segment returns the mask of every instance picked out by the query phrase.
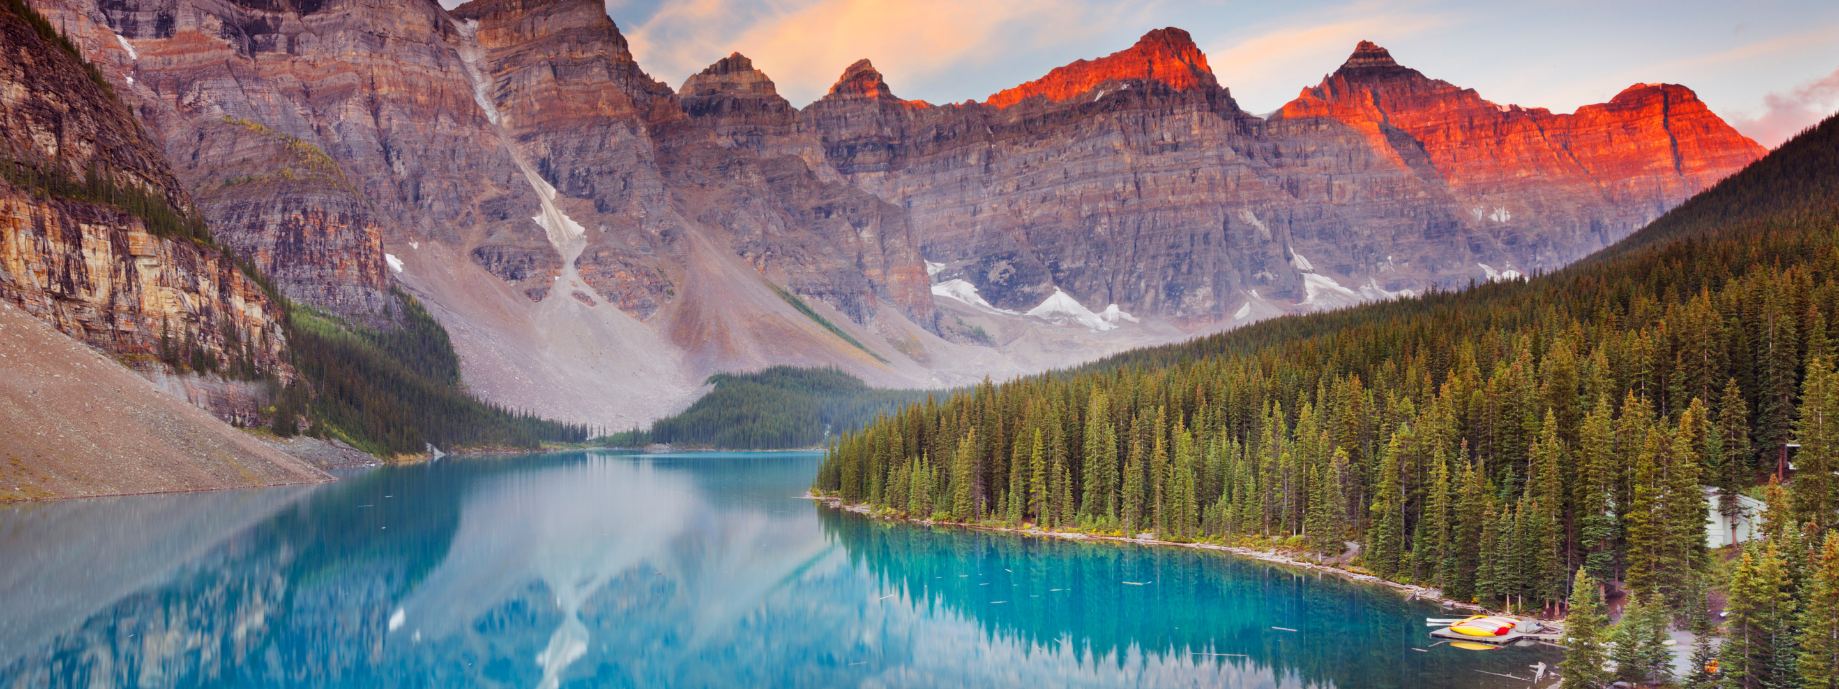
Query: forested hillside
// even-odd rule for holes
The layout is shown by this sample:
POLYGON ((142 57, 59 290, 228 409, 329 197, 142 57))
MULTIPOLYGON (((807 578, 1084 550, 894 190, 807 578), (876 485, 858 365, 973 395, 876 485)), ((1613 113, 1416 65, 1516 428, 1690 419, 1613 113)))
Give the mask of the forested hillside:
POLYGON ((836 441, 814 488, 916 517, 1154 533, 1167 540, 1292 538, 1290 543, 1331 554, 1358 542, 1358 564, 1385 578, 1439 585, 1448 597, 1538 609, 1566 601, 1576 570, 1649 598, 1662 595, 1680 616, 1701 616, 1706 586, 1729 586, 1745 634, 1770 635, 1752 654, 1724 661, 1757 681, 1792 675, 1783 635, 1828 624, 1771 603, 1784 587, 1755 578, 1767 567, 1811 588, 1819 541, 1836 520, 1834 468, 1839 468, 1839 376, 1834 373, 1832 323, 1839 301, 1839 221, 1830 210, 1839 169, 1839 120, 1827 120, 1761 162, 1655 224, 1619 255, 1551 275, 1322 315, 1279 320, 1191 343, 1132 353, 1073 372, 988 385, 911 408, 836 441), (1709 497, 1747 491, 1767 499, 1769 544, 1744 560, 1742 582, 1714 580, 1705 545, 1709 497), (1797 472, 1785 486, 1767 486, 1784 443, 1798 442, 1797 472), (1712 208, 1718 202, 1773 211, 1740 213, 1712 208))
POLYGON ((297 432, 297 415, 304 411, 312 421, 309 432, 338 435, 357 446, 378 455, 421 452, 429 442, 445 450, 470 447, 537 449, 544 442, 584 442, 591 434, 587 427, 550 421, 483 402, 467 392, 461 380, 458 359, 445 330, 416 300, 399 290, 394 295, 402 306, 396 326, 379 330, 353 324, 320 311, 293 304, 289 316, 289 343, 294 363, 308 384, 285 391, 276 415, 275 430, 284 436, 297 432))
POLYGON ((927 392, 871 389, 855 376, 835 369, 810 369, 780 366, 749 374, 716 374, 706 381, 716 387, 680 414, 655 422, 649 430, 631 430, 595 440, 600 443, 630 448, 657 443, 729 449, 769 449, 808 448, 822 444, 831 434, 854 431, 881 415, 926 398, 927 392))

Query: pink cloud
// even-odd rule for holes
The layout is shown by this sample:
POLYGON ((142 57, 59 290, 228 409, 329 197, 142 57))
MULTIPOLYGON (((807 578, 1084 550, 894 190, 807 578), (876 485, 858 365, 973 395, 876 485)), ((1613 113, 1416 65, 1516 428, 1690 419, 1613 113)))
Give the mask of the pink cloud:
POLYGON ((1765 146, 1773 148, 1810 126, 1833 114, 1839 107, 1839 70, 1825 77, 1802 84, 1785 93, 1777 92, 1768 94, 1764 99, 1764 112, 1754 117, 1734 117, 1729 121, 1736 129, 1765 146))

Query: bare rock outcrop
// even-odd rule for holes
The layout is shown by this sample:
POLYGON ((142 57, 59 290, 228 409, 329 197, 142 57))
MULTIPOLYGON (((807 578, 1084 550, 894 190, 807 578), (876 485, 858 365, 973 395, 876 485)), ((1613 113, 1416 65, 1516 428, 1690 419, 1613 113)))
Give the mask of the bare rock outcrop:
POLYGON ((283 357, 285 344, 278 305, 223 252, 197 238, 204 233, 189 195, 173 174, 161 149, 103 83, 88 75, 80 59, 36 33, 22 17, 0 9, 0 153, 5 175, 0 175, 0 296, 75 338, 125 357, 152 357, 182 341, 220 361, 239 359, 286 378, 292 375, 283 357))

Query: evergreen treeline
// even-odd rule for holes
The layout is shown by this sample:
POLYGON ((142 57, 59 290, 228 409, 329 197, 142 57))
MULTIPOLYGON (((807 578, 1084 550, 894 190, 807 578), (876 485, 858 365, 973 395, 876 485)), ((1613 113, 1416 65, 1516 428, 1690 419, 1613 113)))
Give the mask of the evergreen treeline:
POLYGON ((596 440, 614 446, 633 447, 657 443, 731 449, 779 449, 818 446, 831 434, 852 431, 895 408, 925 399, 925 392, 906 390, 885 390, 870 388, 859 379, 838 369, 779 366, 748 374, 715 374, 706 381, 716 387, 680 414, 655 422, 649 430, 631 430, 596 440))
MULTIPOLYGON (((1711 497, 1733 497, 1769 480, 1785 443, 1800 443, 1792 482, 1766 490, 1775 537, 1752 560, 1782 559, 1781 574, 1755 574, 1770 597, 1801 587, 1839 504, 1839 374, 1835 374, 1831 321, 1839 301, 1839 216, 1784 213, 1759 217, 1539 278, 1314 316, 1283 319, 1182 345, 1136 352, 1078 371, 984 386, 906 409, 835 442, 813 489, 913 516, 1155 534, 1162 538, 1274 542, 1336 555, 1357 544, 1358 563, 1381 577, 1440 585, 1447 596, 1521 608, 1559 608, 1571 595, 1576 571, 1666 605, 1681 619, 1711 582, 1705 532, 1711 497)), ((1806 147, 1839 148, 1839 120, 1830 120, 1783 146, 1782 159, 1821 162, 1796 174, 1839 180, 1839 159, 1801 154, 1806 147)), ((1807 620, 1775 604, 1767 653, 1783 659, 1807 649, 1781 640, 1826 623, 1832 609, 1807 620)), ((1739 175, 1735 184, 1771 184, 1774 176, 1739 175)), ((1786 679, 1786 660, 1764 673, 1786 679)))
POLYGON ((583 442, 593 434, 588 427, 545 420, 532 414, 503 408, 476 399, 462 387, 458 358, 443 327, 412 297, 396 289, 397 300, 403 305, 397 327, 378 331, 343 321, 335 316, 296 305, 288 311, 289 348, 294 365, 307 385, 290 386, 281 396, 276 415, 276 433, 285 436, 298 432, 297 419, 302 411, 313 421, 309 431, 317 435, 336 434, 360 448, 381 456, 425 451, 424 442, 448 449, 467 446, 538 448, 542 442, 583 442))

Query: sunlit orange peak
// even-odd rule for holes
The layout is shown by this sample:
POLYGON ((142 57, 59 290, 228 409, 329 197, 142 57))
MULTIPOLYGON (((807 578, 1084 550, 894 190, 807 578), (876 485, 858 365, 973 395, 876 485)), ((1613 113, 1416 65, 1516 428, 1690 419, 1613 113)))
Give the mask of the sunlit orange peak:
POLYGON ((1148 32, 1131 48, 1094 60, 1081 60, 1055 69, 1043 78, 991 95, 986 102, 994 107, 1008 107, 1037 95, 1058 101, 1078 96, 1107 81, 1155 80, 1177 90, 1217 86, 1217 80, 1208 66, 1206 57, 1194 43, 1186 31, 1171 27, 1148 32))

